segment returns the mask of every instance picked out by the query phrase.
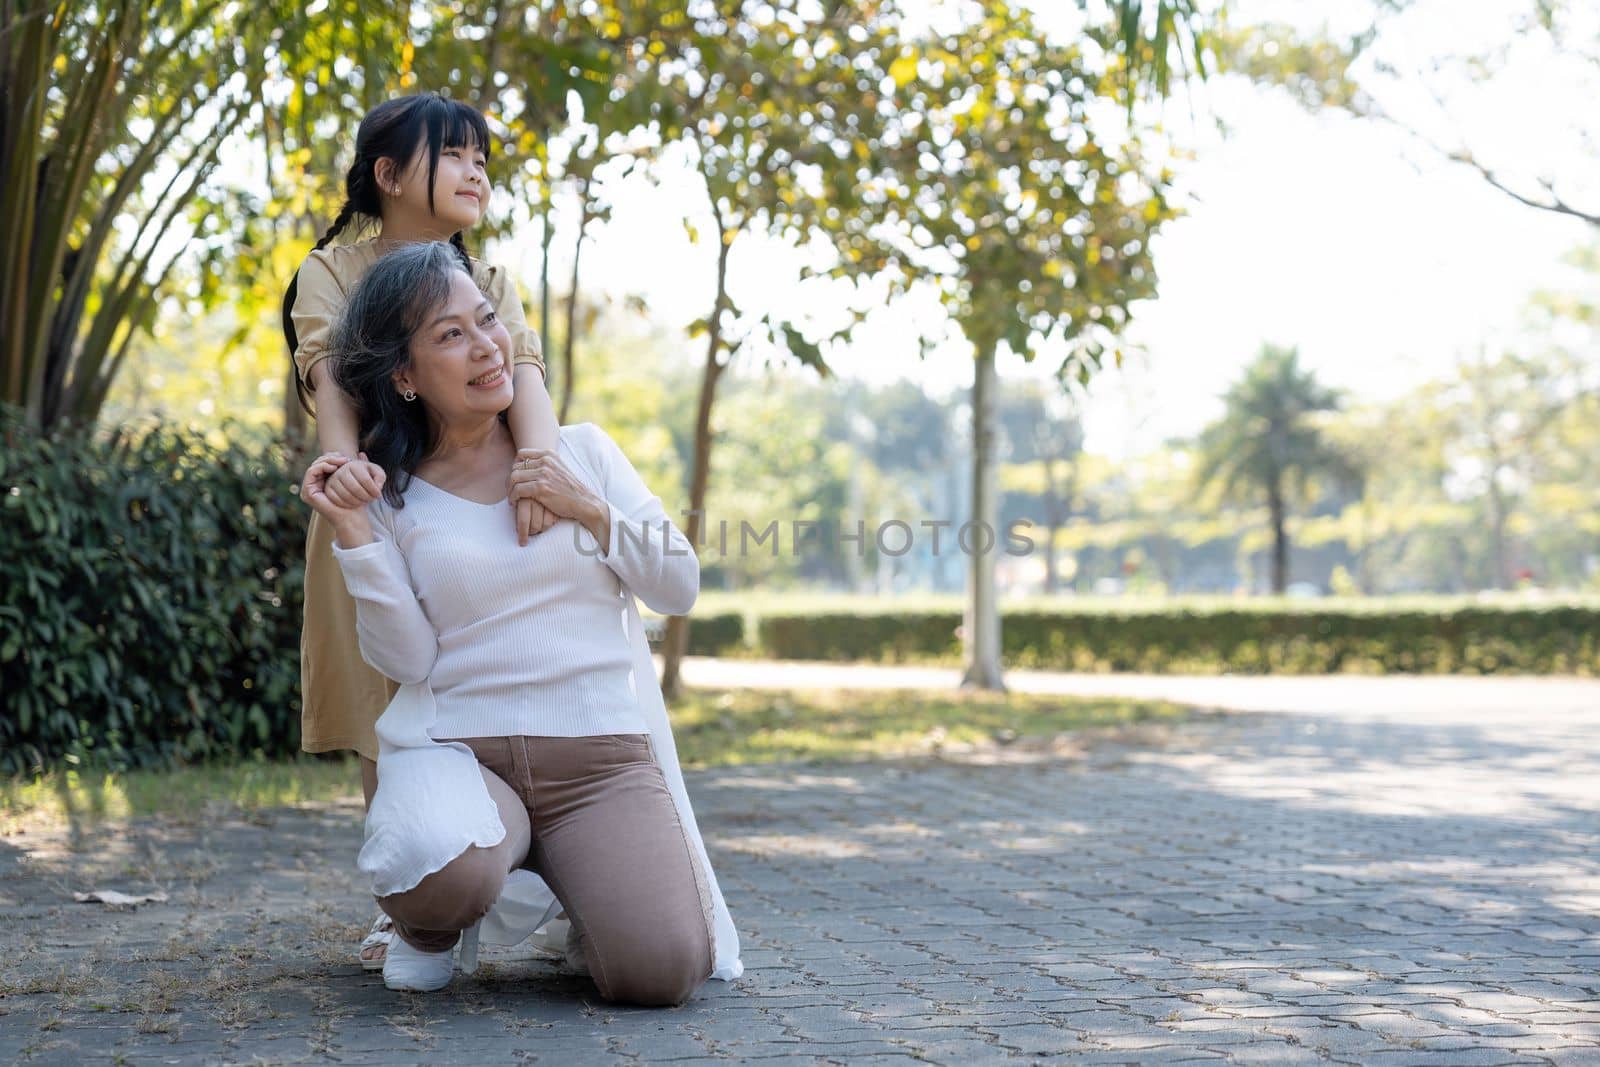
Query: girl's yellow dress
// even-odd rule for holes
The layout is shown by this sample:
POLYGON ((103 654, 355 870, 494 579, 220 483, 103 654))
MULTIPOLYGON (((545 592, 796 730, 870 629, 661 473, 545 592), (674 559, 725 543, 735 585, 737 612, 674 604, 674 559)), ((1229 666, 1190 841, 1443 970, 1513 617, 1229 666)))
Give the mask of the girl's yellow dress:
MULTIPOLYGON (((331 551, 333 532, 331 526, 313 513, 307 535, 301 662, 302 686, 302 748, 309 753, 351 749, 375 761, 378 753, 374 725, 398 687, 361 658, 355 627, 356 610, 331 551)), ((299 344, 294 356, 297 372, 309 388, 311 367, 327 356, 328 339, 348 293, 381 254, 375 240, 314 250, 301 266, 291 316, 299 344)), ((506 271, 474 260, 474 276, 512 338, 514 364, 532 364, 545 373, 538 335, 529 328, 517 291, 506 271)))

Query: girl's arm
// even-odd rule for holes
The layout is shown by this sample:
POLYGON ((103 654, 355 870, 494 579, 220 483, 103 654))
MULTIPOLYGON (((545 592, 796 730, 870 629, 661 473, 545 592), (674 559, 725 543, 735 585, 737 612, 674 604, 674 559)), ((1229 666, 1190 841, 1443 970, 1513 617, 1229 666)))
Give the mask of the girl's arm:
POLYGON ((355 406, 334 381, 327 360, 319 360, 310 369, 309 380, 316 397, 316 413, 315 424, 319 450, 324 453, 335 453, 353 459, 359 452, 359 422, 355 406))
POLYGON ((359 449, 359 421, 355 406, 334 381, 327 347, 335 324, 342 310, 346 295, 328 260, 334 250, 313 250, 302 263, 296 275, 295 300, 290 312, 297 339, 297 347, 293 354, 296 371, 312 392, 315 408, 316 434, 321 451, 355 459, 359 449))
POLYGON ((559 428, 553 406, 545 385, 544 375, 539 365, 529 362, 514 364, 513 373, 514 398, 507 414, 507 423, 517 449, 531 448, 554 450, 559 447, 559 428))
MULTIPOLYGON (((546 387, 545 370, 538 334, 528 326, 520 297, 508 273, 499 268, 479 263, 478 270, 486 274, 482 283, 485 294, 495 307, 498 319, 506 328, 512 342, 513 379, 514 397, 507 414, 507 425, 517 449, 556 450, 559 446, 559 425, 546 387)), ((526 545, 528 534, 542 532, 554 524, 558 517, 534 500, 523 499, 515 503, 519 543, 526 545)))

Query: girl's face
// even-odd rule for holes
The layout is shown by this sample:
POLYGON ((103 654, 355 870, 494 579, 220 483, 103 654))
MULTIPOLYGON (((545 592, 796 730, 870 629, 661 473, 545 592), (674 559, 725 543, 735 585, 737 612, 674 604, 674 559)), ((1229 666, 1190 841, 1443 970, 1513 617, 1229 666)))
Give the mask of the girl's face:
POLYGON ((486 171, 486 156, 477 146, 448 146, 441 149, 433 185, 433 213, 429 208, 428 173, 428 151, 425 142, 404 168, 397 168, 391 160, 380 160, 376 171, 387 217, 393 212, 415 222, 420 228, 442 230, 446 235, 471 228, 485 217, 490 194, 486 171))
POLYGON ((452 271, 449 292, 443 304, 428 313, 411 341, 411 365, 394 375, 396 391, 413 390, 436 420, 444 425, 477 423, 510 407, 513 396, 510 335, 499 321, 493 306, 465 271, 452 271))

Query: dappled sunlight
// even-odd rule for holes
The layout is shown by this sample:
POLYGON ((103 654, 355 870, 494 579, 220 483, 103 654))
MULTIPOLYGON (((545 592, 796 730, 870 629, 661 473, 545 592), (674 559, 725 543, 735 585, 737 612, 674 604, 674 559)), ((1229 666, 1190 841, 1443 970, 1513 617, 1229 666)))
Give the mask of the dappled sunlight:
POLYGON ((1600 752, 1583 736, 1597 718, 1576 713, 1553 716, 1530 709, 1515 725, 1491 720, 1481 725, 1301 714, 1273 720, 1278 742, 1270 752, 1242 752, 1224 743, 1209 751, 1140 753, 1129 758, 1182 771, 1220 792, 1377 814, 1447 817, 1470 816, 1536 823, 1561 822, 1568 806, 1600 811, 1600 752))
POLYGON ((796 774, 791 778, 784 780, 773 780, 764 776, 732 777, 722 784, 725 788, 771 792, 787 792, 792 793, 805 792, 817 788, 850 792, 859 792, 862 786, 857 779, 846 776, 815 774, 796 774))
POLYGON ((774 834, 770 835, 725 835, 718 838, 718 845, 729 850, 759 856, 789 856, 834 859, 854 858, 874 854, 876 850, 873 846, 839 839, 833 836, 774 834))

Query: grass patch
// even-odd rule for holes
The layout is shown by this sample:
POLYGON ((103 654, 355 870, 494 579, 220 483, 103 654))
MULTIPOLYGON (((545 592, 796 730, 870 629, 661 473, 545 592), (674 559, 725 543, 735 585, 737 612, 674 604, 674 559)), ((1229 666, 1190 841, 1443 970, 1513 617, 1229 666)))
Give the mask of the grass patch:
POLYGON ((677 747, 684 766, 714 766, 785 761, 844 761, 927 755, 941 747, 1049 736, 1073 730, 1181 717, 1185 709, 1169 703, 1119 699, 1077 699, 1036 694, 891 690, 739 691, 690 690, 672 712, 677 747))
MULTIPOLYGON (((1054 735, 1073 730, 1179 717, 1183 709, 1164 702, 945 691, 754 691, 690 690, 671 713, 681 761, 688 768, 792 761, 845 761, 925 755, 944 747, 1054 735)), ((359 771, 354 756, 347 759, 307 758, 182 766, 167 771, 143 770, 117 773, 67 769, 36 776, 0 777, 0 835, 146 816, 192 818, 338 800, 360 800, 359 771)))
POLYGON ((289 806, 304 803, 360 798, 360 771, 354 755, 346 759, 304 757, 281 760, 254 759, 232 764, 183 765, 169 770, 138 770, 119 772, 68 769, 0 778, 0 834, 57 829, 69 825, 154 815, 188 817, 289 806))

